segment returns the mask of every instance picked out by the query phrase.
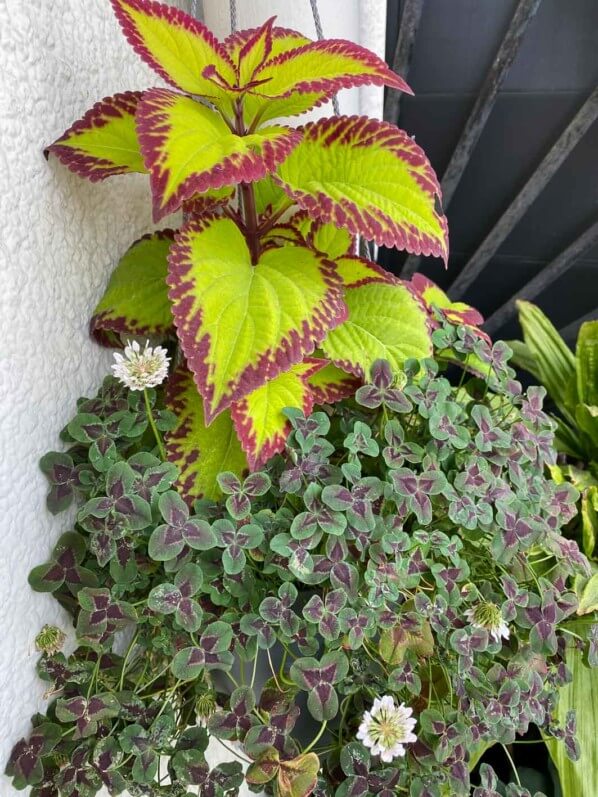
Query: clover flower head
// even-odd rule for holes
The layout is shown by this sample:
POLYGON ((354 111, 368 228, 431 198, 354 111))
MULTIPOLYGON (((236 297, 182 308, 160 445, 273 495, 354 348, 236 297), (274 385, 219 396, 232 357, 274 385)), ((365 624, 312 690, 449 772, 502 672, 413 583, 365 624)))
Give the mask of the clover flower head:
POLYGON ((417 736, 412 732, 417 722, 412 716, 413 711, 403 703, 397 706, 392 696, 386 695, 374 700, 371 710, 365 712, 356 736, 366 747, 370 748, 373 755, 379 755, 382 761, 388 763, 396 757, 403 757, 406 751, 404 745, 417 741, 417 736))
POLYGON ((509 628, 502 615, 500 608, 495 604, 491 602, 481 602, 465 611, 465 617, 473 626, 487 630, 491 637, 498 643, 502 638, 508 640, 510 635, 509 628))
POLYGON ((113 374, 127 387, 133 391, 156 387, 163 382, 167 375, 170 359, 165 348, 158 346, 151 348, 147 340, 143 351, 137 341, 129 341, 124 350, 124 354, 114 353, 115 362, 112 366, 113 374))
POLYGON ((62 630, 54 626, 45 624, 36 637, 35 642, 36 649, 41 653, 48 655, 53 655, 61 650, 65 640, 66 636, 62 630))

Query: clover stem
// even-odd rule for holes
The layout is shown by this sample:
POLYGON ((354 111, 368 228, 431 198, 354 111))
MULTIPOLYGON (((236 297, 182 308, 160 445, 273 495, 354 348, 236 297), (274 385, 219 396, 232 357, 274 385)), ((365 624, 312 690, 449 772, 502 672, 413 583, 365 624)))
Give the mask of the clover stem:
POLYGON ((304 749, 302 754, 304 755, 310 751, 317 743, 320 739, 325 731, 327 726, 327 721, 325 720, 322 724, 317 734, 308 746, 304 749))
POLYGON ((266 651, 271 671, 277 688, 281 692, 285 691, 281 687, 278 681, 275 669, 274 668, 269 648, 266 651))
POLYGON ((256 653, 253 665, 251 681, 250 686, 251 689, 253 689, 255 681, 257 669, 257 664, 259 656, 259 649, 256 649, 256 653))
POLYGON ((501 744, 506 756, 508 759, 512 768, 517 784, 521 789, 521 782, 519 777, 517 768, 509 751, 506 745, 501 744))
POLYGON ((163 461, 167 461, 167 456, 164 444, 158 430, 154 419, 147 389, 143 390, 147 417, 156 441, 160 455, 163 461))
POLYGON ((137 632, 131 640, 131 641, 126 652, 125 658, 124 658, 121 672, 119 689, 122 691, 124 687, 124 682, 126 670, 129 658, 131 654, 137 640, 139 634, 137 632))

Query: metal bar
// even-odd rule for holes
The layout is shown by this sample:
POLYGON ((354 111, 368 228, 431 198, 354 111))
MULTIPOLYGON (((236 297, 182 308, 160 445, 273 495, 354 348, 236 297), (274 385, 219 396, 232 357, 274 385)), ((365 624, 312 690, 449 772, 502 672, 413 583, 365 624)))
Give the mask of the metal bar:
POLYGON ((516 302, 521 299, 530 300, 542 293, 546 288, 562 275, 581 257, 598 242, 598 220, 547 265, 531 280, 516 293, 487 319, 484 327, 487 332, 492 333, 498 329, 516 313, 516 302))
MULTIPOLYGON (((516 56, 528 25, 535 15, 542 0, 520 0, 512 17, 507 30, 485 79, 443 176, 441 183, 443 209, 446 211, 473 151, 483 131, 497 98, 499 90, 516 56)), ((402 278, 410 278, 418 269, 421 258, 419 255, 410 255, 405 262, 401 274, 402 278)))
POLYGON ((598 116, 598 88, 597 86, 554 144, 521 190, 486 237, 450 287, 449 292, 454 299, 461 296, 481 272, 502 243, 547 184, 569 154, 598 116))
POLYGON ((567 342, 575 337, 576 337, 580 327, 584 322, 592 320, 598 320, 598 307, 579 317, 560 330, 559 333, 567 342))
MULTIPOLYGON (((425 0, 404 0, 403 9, 400 20, 396 46, 392 66, 393 71, 405 79, 407 78, 412 58, 414 44, 425 0)), ((383 114, 383 119, 396 124, 398 120, 402 92, 395 89, 388 89, 383 114)))

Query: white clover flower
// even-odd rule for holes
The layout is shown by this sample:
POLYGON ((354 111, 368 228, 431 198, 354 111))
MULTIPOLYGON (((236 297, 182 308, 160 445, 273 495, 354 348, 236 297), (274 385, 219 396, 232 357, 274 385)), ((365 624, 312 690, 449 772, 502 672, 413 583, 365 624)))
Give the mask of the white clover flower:
POLYGON ((131 390, 135 391, 155 387, 163 382, 167 375, 170 360, 165 349, 159 346, 151 348, 147 340, 143 351, 137 341, 129 342, 124 350, 124 354, 114 353, 115 364, 111 366, 115 377, 131 390))
POLYGON ((491 602, 483 602, 466 610, 464 614, 467 619, 473 626, 487 630, 492 638, 498 643, 502 638, 508 640, 510 635, 509 628, 502 615, 500 608, 495 604, 491 602))
POLYGON ((417 722, 412 716, 413 711, 403 703, 397 706, 392 696, 386 695, 380 698, 376 698, 370 711, 365 712, 356 736, 366 747, 370 748, 373 755, 379 755, 382 761, 388 763, 396 757, 403 757, 406 751, 404 745, 417 741, 417 736, 412 732, 417 722))

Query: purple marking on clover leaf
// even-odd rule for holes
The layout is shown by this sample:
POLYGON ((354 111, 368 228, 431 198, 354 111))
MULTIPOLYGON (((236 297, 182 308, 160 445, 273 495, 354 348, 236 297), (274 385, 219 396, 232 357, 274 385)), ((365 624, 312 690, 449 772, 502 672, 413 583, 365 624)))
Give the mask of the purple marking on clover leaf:
POLYGON ((340 611, 339 616, 340 627, 342 632, 347 635, 347 642, 350 649, 355 650, 361 647, 366 638, 370 637, 374 631, 375 627, 375 612, 365 607, 356 612, 354 608, 344 608, 340 611))
POLYGON ((303 496, 304 503, 308 511, 300 513, 294 518, 290 529, 292 536, 299 540, 311 536, 319 528, 327 534, 342 535, 347 525, 346 516, 341 512, 331 510, 321 499, 322 487, 317 484, 313 483, 308 485, 303 496))
POLYGON ((299 687, 308 693, 307 706, 310 713, 315 719, 321 722, 331 720, 336 716, 338 709, 338 697, 333 686, 347 676, 348 662, 343 653, 335 651, 324 655, 320 661, 313 658, 306 658, 296 659, 293 663, 290 670, 290 677, 299 687))
POLYGON ((303 609, 303 615, 307 621, 313 624, 318 624, 318 629, 323 638, 330 642, 338 638, 340 631, 340 623, 338 615, 340 611, 344 606, 346 602, 346 593, 340 589, 331 591, 327 594, 324 601, 318 594, 312 596, 303 609))
POLYGON ((257 719, 251 715, 256 703, 252 687, 242 686, 233 691, 229 699, 229 711, 218 711, 208 718, 207 725, 208 731, 219 739, 242 741, 250 728, 257 724, 257 719))
POLYGON ((481 452, 491 452, 497 449, 509 447, 509 436, 495 424, 489 409, 485 406, 480 404, 474 406, 471 412, 471 416, 479 430, 475 436, 474 440, 477 450, 481 452))
POLYGON ((383 488, 380 480, 375 477, 368 477, 355 480, 350 489, 341 485, 326 485, 322 492, 322 501, 334 511, 346 512, 348 523, 359 531, 372 531, 375 526, 375 520, 372 503, 382 495, 383 488))
POLYGON ((105 634, 110 635, 126 626, 137 619, 136 611, 131 604, 115 600, 107 588, 94 589, 90 588, 80 590, 77 597, 81 608, 77 621, 77 635, 94 639, 101 639, 105 634))
POLYGON ((271 624, 262 617, 256 614, 245 614, 240 622, 241 631, 249 636, 256 636, 258 647, 261 649, 269 649, 276 643, 276 634, 271 624))
POLYGON ((537 529, 532 519, 528 517, 519 517, 513 509, 500 507, 497 512, 496 520, 500 529, 495 534, 491 546, 492 553, 501 561, 508 562, 519 550, 529 548, 536 536, 537 529))
POLYGON ((212 530, 215 536, 216 546, 223 548, 222 561, 225 573, 232 575, 238 574, 245 568, 246 562, 245 550, 258 547, 263 539, 263 531, 260 526, 250 523, 236 526, 227 519, 218 519, 212 525, 212 530))
POLYGON ((409 385, 405 388, 404 392, 418 407, 419 413, 423 418, 428 419, 436 406, 447 398, 451 393, 452 388, 449 382, 443 378, 431 379, 426 386, 413 384, 409 385))
POLYGON ((453 522, 462 526, 467 529, 472 530, 476 528, 480 525, 491 525, 493 517, 491 505, 483 501, 476 502, 469 495, 463 494, 450 501, 448 509, 448 516, 453 522))
POLYGON ((265 495, 270 488, 271 484, 269 476, 265 473, 258 472, 250 474, 242 483, 233 472, 224 472, 218 475, 217 479, 222 492, 229 496, 226 501, 226 506, 231 516, 236 520, 242 520, 250 514, 251 508, 251 498, 265 495))
POLYGON ((394 489, 398 495, 407 499, 408 507, 416 516, 419 523, 427 526, 432 520, 432 506, 429 496, 442 493, 447 487, 446 478, 442 472, 430 470, 418 475, 405 467, 390 471, 389 475, 394 489))
POLYGON ((57 701, 56 708, 56 718, 63 723, 70 723, 75 725, 74 739, 85 738, 96 734, 100 721, 118 716, 120 707, 117 698, 112 694, 107 692, 93 695, 89 697, 80 696, 69 698, 62 698, 57 701))
POLYGON ((201 625, 203 613, 198 603, 193 598, 199 591, 203 582, 203 573, 200 566, 190 563, 183 566, 176 574, 174 583, 163 583, 153 588, 148 597, 148 605, 151 610, 161 614, 174 614, 175 620, 181 627, 190 632, 196 632, 201 625))
POLYGON ((85 491, 80 475, 87 468, 83 465, 75 465, 72 458, 68 453, 56 452, 50 452, 42 457, 39 464, 50 485, 50 491, 47 496, 46 501, 48 508, 54 515, 68 508, 76 497, 85 491))
POLYGON ((60 726, 53 723, 45 722, 35 728, 28 739, 22 738, 13 746, 6 768, 6 774, 14 778, 16 788, 22 788, 27 785, 33 785, 41 782, 44 775, 42 760, 44 756, 50 753, 62 738, 62 732, 60 726))
POLYGON ((522 610, 521 620, 530 628, 530 645, 535 652, 553 655, 557 652, 556 626, 562 615, 550 594, 544 593, 543 600, 534 595, 530 599, 528 607, 522 610))
POLYGON ((99 775, 90 762, 90 748, 86 743, 69 755, 68 763, 57 773, 54 779, 61 795, 68 795, 68 797, 93 797, 99 790, 102 784, 99 775))
POLYGON ((177 653, 171 662, 171 671, 176 678, 182 680, 193 680, 199 676, 203 670, 210 670, 217 669, 228 670, 232 666, 233 658, 229 649, 231 645, 233 633, 230 625, 222 621, 216 621, 207 626, 200 638, 199 645, 185 648, 177 653))
POLYGON ((84 539, 81 535, 74 532, 67 532, 61 536, 53 550, 52 559, 47 563, 36 567, 29 573, 29 583, 35 591, 46 592, 53 592, 65 583, 74 595, 84 586, 97 586, 97 577, 93 572, 81 566, 86 552, 86 544, 84 539))
POLYGON ((550 423, 550 419, 543 410, 543 403, 547 394, 545 388, 541 386, 530 386, 527 390, 521 406, 521 416, 535 427, 545 426, 550 423))
POLYGON ((161 494, 158 503, 159 510, 165 522, 154 530, 150 538, 148 546, 148 552, 151 558, 157 561, 167 561, 178 556, 187 546, 195 550, 208 550, 214 547, 216 539, 208 521, 202 519, 189 517, 189 510, 186 504, 176 491, 169 491, 161 494))
POLYGON ((360 454, 371 457, 376 457, 379 452, 379 447, 377 442, 372 436, 372 431, 370 427, 361 421, 355 421, 353 427, 353 431, 348 434, 344 440, 343 444, 346 449, 353 454, 360 454))
POLYGON ((386 463, 389 467, 394 468, 401 467, 405 461, 415 464, 422 461, 424 454, 424 449, 419 444, 405 441, 405 433, 401 425, 398 420, 392 419, 386 423, 384 430, 385 438, 388 444, 383 450, 383 456, 386 463))
POLYGON ((444 401, 437 404, 430 409, 429 424, 429 430, 431 435, 437 440, 448 443, 457 450, 464 449, 469 445, 470 439, 470 433, 460 422, 465 420, 466 416, 460 405, 455 402, 449 401, 444 401))
POLYGON ((269 623, 278 625, 285 636, 293 636, 299 628, 299 619, 291 608, 295 602, 298 594, 295 586, 289 582, 285 582, 278 590, 278 598, 272 597, 268 597, 263 600, 259 607, 259 613, 264 620, 269 623))

